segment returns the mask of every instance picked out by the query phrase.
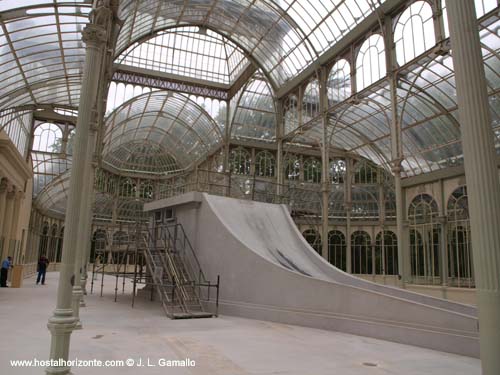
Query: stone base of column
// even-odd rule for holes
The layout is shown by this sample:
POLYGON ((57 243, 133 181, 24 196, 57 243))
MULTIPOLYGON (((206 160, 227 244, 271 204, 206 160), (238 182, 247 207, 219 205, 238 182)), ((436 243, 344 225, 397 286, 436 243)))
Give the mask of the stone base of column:
POLYGON ((72 301, 73 313, 75 320, 75 325, 74 329, 77 330, 82 329, 82 324, 79 317, 79 312, 80 302, 83 296, 83 293, 81 288, 78 284, 73 287, 72 297, 72 301))
POLYGON ((495 332, 494 334, 484 335, 480 335, 480 353, 483 375, 493 375, 500 374, 500 357, 499 353, 500 343, 500 316, 498 312, 500 311, 500 291, 476 290, 476 292, 479 310, 478 314, 480 327, 481 331, 491 332, 495 332))
MULTIPOLYGON (((57 361, 59 359, 68 361, 70 336, 75 327, 76 321, 72 309, 56 309, 53 315, 49 320, 47 326, 51 334, 51 349, 50 358, 57 361)), ((67 366, 48 366, 45 371, 47 375, 71 375, 71 369, 67 366)))
POLYGON ((85 299, 84 296, 87 295, 86 290, 86 279, 83 275, 80 281, 81 296, 80 301, 80 307, 86 307, 85 299))
POLYGON ((81 280, 80 284, 84 295, 87 295, 87 284, 88 276, 86 271, 82 276, 80 282, 81 280))

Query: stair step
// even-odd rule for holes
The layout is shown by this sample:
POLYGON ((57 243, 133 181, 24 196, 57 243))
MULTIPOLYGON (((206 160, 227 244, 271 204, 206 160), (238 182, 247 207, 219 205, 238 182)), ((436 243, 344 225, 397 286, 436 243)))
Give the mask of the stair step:
POLYGON ((213 314, 205 312, 190 311, 189 313, 173 313, 172 316, 173 319, 187 319, 206 318, 212 318, 213 314))

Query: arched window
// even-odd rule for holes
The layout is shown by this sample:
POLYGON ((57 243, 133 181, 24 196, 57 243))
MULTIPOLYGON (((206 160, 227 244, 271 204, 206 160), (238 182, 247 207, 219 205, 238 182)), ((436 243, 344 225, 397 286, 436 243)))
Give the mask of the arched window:
POLYGON ((303 236, 310 245, 317 253, 321 255, 322 245, 321 237, 318 231, 317 231, 313 229, 308 229, 303 232, 303 236))
POLYGON ((385 185, 384 188, 385 210, 385 216, 386 220, 396 220, 396 200, 395 193, 392 187, 385 185))
POLYGON ((284 175, 285 179, 293 181, 299 180, 300 178, 300 160, 297 155, 292 154, 288 154, 285 158, 284 165, 284 175))
POLYGON ((328 237, 329 253, 329 262, 341 270, 346 271, 346 242, 345 237, 343 233, 337 230, 329 231, 328 237))
POLYGON ((363 231, 355 231, 351 236, 352 258, 352 273, 357 274, 373 274, 371 241, 368 233, 363 231))
POLYGON ((255 160, 255 170, 256 176, 263 177, 274 177, 275 175, 276 163, 274 155, 267 151, 261 151, 256 154, 255 160))
POLYGON ((438 221, 438 206, 434 199, 428 194, 420 194, 414 198, 409 207, 408 216, 410 232, 410 244, 411 266, 412 275, 415 283, 436 284, 440 284, 439 256, 440 228, 438 221))
POLYGON ((361 161, 356 164, 355 170, 353 176, 353 184, 376 184, 378 180, 378 168, 370 163, 365 161, 361 161))
POLYGON ((92 239, 90 258, 90 262, 95 262, 97 257, 99 257, 101 263, 105 263, 107 259, 104 259, 103 253, 106 249, 107 241, 107 232, 102 229, 97 229, 94 233, 92 239))
POLYGON ((153 187, 151 183, 147 181, 143 181, 140 186, 140 197, 144 199, 152 199, 153 197, 153 191, 154 191, 153 187))
POLYGON ((433 19, 433 12, 430 4, 426 1, 417 1, 409 6, 400 16, 396 25, 394 33, 396 53, 397 60, 400 65, 404 65, 430 48, 435 45, 435 39, 433 19))
POLYGON ((386 64, 383 36, 379 34, 373 34, 362 44, 359 50, 356 62, 356 76, 357 90, 359 91, 367 87, 380 79, 386 75, 386 64))
POLYGON ((296 95, 291 95, 284 101, 284 115, 285 135, 295 130, 299 127, 298 104, 298 100, 296 95))
POLYGON ((329 170, 330 178, 330 182, 333 184, 340 184, 344 183, 344 180, 346 172, 346 165, 345 160, 341 159, 335 159, 331 161, 330 162, 330 166, 329 170))
POLYGON ((223 152, 221 152, 216 154, 215 154, 212 159, 212 170, 219 173, 223 173, 224 171, 224 156, 223 152))
POLYGON ((250 154, 247 150, 238 147, 230 151, 230 165, 231 173, 235 174, 244 175, 249 175, 250 173, 251 158, 250 154))
POLYGON ((147 92, 152 92, 151 88, 139 85, 127 84, 111 82, 108 92, 106 115, 110 113, 118 107, 127 101, 135 97, 147 92))
POLYGON ((375 256, 375 273, 385 275, 398 275, 398 258, 397 237, 395 233, 391 231, 385 231, 383 232, 379 232, 376 237, 375 256))
POLYGON ((308 84, 304 92, 302 103, 302 123, 304 124, 306 123, 315 117, 320 113, 320 100, 319 83, 317 79, 315 79, 308 84))
POLYGON ((136 187, 132 180, 128 178, 126 178, 122 183, 120 187, 120 195, 124 197, 134 197, 135 195, 136 187))
POLYGON ((463 186, 456 189, 451 195, 448 200, 447 206, 448 226, 448 280, 450 285, 461 287, 474 287, 474 276, 470 230, 467 188, 463 186))
POLYGON ((320 183, 321 181, 321 162, 317 159, 312 157, 307 159, 304 162, 304 180, 305 182, 314 183, 320 183))
POLYGON ((54 153, 58 153, 62 151, 62 142, 63 134, 61 129, 58 125, 49 123, 42 123, 36 127, 34 133, 33 145, 32 149, 35 151, 38 151, 54 153))
POLYGON ((327 87, 328 105, 332 106, 339 102, 343 101, 351 96, 351 70, 349 62, 344 59, 337 61, 330 71, 327 83, 327 87))
POLYGON ((353 186, 351 199, 352 203, 351 214, 351 218, 354 220, 379 220, 379 191, 378 187, 374 186, 353 186))
POLYGON ((74 143, 76 132, 76 131, 74 128, 73 131, 72 129, 68 135, 68 138, 66 148, 66 152, 68 155, 72 155, 73 153, 74 143))

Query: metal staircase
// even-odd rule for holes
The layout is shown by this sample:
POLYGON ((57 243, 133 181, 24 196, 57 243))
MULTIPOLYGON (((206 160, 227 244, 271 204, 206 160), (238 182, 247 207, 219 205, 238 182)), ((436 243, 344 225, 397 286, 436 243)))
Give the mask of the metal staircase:
POLYGON ((148 230, 148 235, 144 239, 144 253, 147 267, 151 280, 149 284, 153 285, 161 301, 164 310, 167 316, 173 319, 204 318, 213 316, 213 314, 205 311, 200 300, 201 287, 213 287, 217 285, 207 281, 202 271, 197 258, 181 224, 175 223, 157 224, 148 230))

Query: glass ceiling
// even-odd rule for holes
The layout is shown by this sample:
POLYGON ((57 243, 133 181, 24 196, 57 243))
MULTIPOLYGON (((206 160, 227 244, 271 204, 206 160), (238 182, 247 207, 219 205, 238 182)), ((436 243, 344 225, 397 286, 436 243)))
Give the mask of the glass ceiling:
MULTIPOLYGON (((138 201, 134 198, 125 198, 121 197, 117 205, 115 200, 111 195, 101 192, 96 192, 93 211, 95 219, 100 220, 111 221, 115 208, 118 221, 129 220, 134 220, 140 217, 146 218, 147 214, 143 212, 143 202, 138 201)), ((34 205, 43 212, 52 217, 64 217, 66 210, 69 189, 70 175, 69 170, 56 178, 43 189, 34 201, 34 205)))
MULTIPOLYGON (((462 164, 463 158, 458 117, 455 79, 452 58, 449 54, 442 56, 428 52, 400 70, 397 92, 397 105, 399 120, 402 126, 403 168, 403 176, 412 176, 462 164)), ((377 83, 358 93, 355 100, 346 99, 340 102, 333 103, 330 109, 330 126, 329 133, 331 146, 359 154, 390 170, 391 152, 390 125, 392 117, 390 87, 388 79, 382 79, 377 83)), ((492 120, 492 124, 496 137, 496 146, 500 154, 500 37, 498 33, 500 26, 500 20, 496 14, 480 23, 480 33, 492 120)), ((288 137, 295 142, 313 145, 318 145, 322 138, 321 122, 317 118, 288 137)), ((340 89, 345 83, 341 81, 337 83, 340 89)))
POLYGON ((133 66, 203 80, 215 82, 229 85, 233 83, 244 68, 248 66, 249 62, 242 51, 233 43, 226 38, 213 31, 198 27, 182 27, 164 31, 157 34, 152 38, 144 42, 138 42, 131 46, 118 57, 114 62, 133 66))
POLYGON ((177 2, 158 0, 123 0, 120 4, 120 17, 124 22, 117 44, 117 55, 121 54, 127 47, 147 35, 153 35, 156 31, 186 25, 203 25, 217 31, 238 45, 256 60, 265 73, 269 75, 275 88, 280 86, 310 65, 322 53, 344 36, 378 7, 384 1, 360 0, 203 0, 177 2))
POLYGON ((122 105, 109 115, 106 121, 106 131, 102 159, 104 163, 121 171, 139 172, 154 174, 167 174, 186 170, 203 160, 220 146, 222 142, 222 135, 217 124, 204 109, 184 95, 165 91, 156 91, 135 97, 122 105))
POLYGON ((28 6, 14 11, 2 13, 0 20, 0 111, 7 108, 28 104, 56 104, 77 107, 85 54, 84 46, 81 40, 81 32, 88 21, 90 6, 89 1, 13 1, 9 0, 0 2, 0 11, 22 4, 28 6), (38 6, 28 7, 34 4, 38 6))
POLYGON ((65 215, 69 188, 70 176, 70 171, 65 172, 53 180, 39 193, 34 202, 34 205, 43 212, 45 212, 52 216, 60 217, 65 215))
POLYGON ((232 114, 231 133, 231 138, 236 139, 250 139, 273 143, 276 139, 276 113, 272 91, 267 81, 258 73, 249 81, 240 94, 234 97, 238 100, 232 103, 235 107, 232 114))
MULTIPOLYGON (((268 81, 253 77, 239 92, 230 107, 233 137, 262 139, 263 135, 275 136, 271 88, 278 88, 309 66, 377 8, 384 1, 366 0, 189 0, 182 1, 137 0, 121 0, 120 15, 123 21, 115 53, 120 62, 199 79, 231 84, 246 67, 250 59, 258 64, 268 81)), ((0 123, 23 154, 27 154, 28 124, 32 120, 24 105, 48 105, 70 110, 78 107, 85 51, 80 38, 93 2, 89 0, 2 0, 0 5, 0 123)), ((202 160, 221 144, 220 129, 204 110, 181 94, 155 92, 141 95, 122 105, 108 117, 103 162, 120 170, 159 174, 184 170, 202 160)), ((403 130, 404 174, 409 177, 463 163, 452 60, 450 54, 441 55, 427 51, 398 70, 397 107, 403 130)), ((366 89, 351 93, 349 73, 358 67, 354 58, 337 66, 339 80, 332 80, 327 88, 337 95, 330 100, 330 145, 368 158, 388 168, 391 159, 390 126, 391 113, 389 83, 387 77, 371 77, 366 89)), ((481 21, 480 31, 493 125, 500 151, 500 38, 498 32, 500 22, 497 11, 481 21)), ((290 136, 296 142, 317 146, 321 138, 321 125, 313 112, 309 123, 291 131, 290 136)), ((481 7, 479 16, 499 5, 495 0, 475 0, 481 7)), ((48 176, 53 174, 44 166, 48 161, 35 154, 35 166, 48 176)), ((393 21, 406 25, 412 22, 394 16, 393 21)), ((296 103, 298 109, 305 103, 296 103)))

